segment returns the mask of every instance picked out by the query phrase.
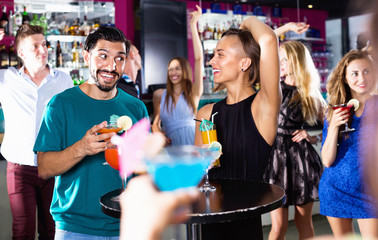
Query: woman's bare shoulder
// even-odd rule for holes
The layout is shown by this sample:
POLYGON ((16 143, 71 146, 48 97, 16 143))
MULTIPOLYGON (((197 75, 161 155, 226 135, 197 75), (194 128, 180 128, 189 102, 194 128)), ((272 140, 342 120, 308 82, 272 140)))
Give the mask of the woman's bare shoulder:
POLYGON ((164 89, 158 89, 154 91, 153 94, 153 98, 156 99, 161 99, 162 96, 164 91, 166 90, 164 89))
POLYGON ((215 103, 212 103, 208 104, 199 109, 197 113, 197 119, 201 120, 202 118, 205 119, 209 119, 211 115, 212 110, 215 103))

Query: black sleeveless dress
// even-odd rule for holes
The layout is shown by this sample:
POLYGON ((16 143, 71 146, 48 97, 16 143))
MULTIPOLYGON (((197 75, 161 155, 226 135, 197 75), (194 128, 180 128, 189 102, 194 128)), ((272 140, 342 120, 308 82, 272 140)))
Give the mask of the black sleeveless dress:
MULTIPOLYGON (((214 122, 216 126, 218 140, 222 145, 222 150, 223 154, 220 158, 220 167, 209 170, 209 177, 213 179, 233 179, 252 180, 263 181, 263 176, 268 162, 271 146, 263 139, 256 126, 251 111, 251 105, 256 95, 256 93, 242 101, 232 105, 228 105, 224 99, 216 103, 213 107, 212 114, 218 112, 214 117, 214 122)), ((230 222, 205 224, 202 225, 202 239, 210 240, 249 239, 263 239, 262 232, 260 236, 256 236, 253 232, 259 232, 261 227, 261 216, 256 216, 248 219, 230 222)), ((227 195, 223 201, 227 202, 227 195)), ((244 196, 240 195, 241 199, 244 196)))
POLYGON ((217 136, 218 140, 221 144, 223 153, 220 159, 220 167, 209 170, 209 177, 215 179, 232 179, 253 180, 262 181, 263 177, 268 161, 271 147, 264 139, 258 131, 251 112, 251 105, 257 94, 254 94, 240 102, 230 105, 226 104, 226 98, 216 103, 213 107, 212 114, 218 112, 214 117, 214 122, 216 126, 217 136))
POLYGON ((305 121, 302 112, 302 107, 301 103, 293 104, 288 105, 290 101, 297 93, 297 88, 294 86, 290 86, 281 81, 282 93, 283 97, 278 122, 278 129, 276 138, 272 149, 270 158, 264 178, 265 181, 282 187, 285 191, 287 196, 285 206, 294 205, 301 205, 318 199, 318 186, 323 170, 321 159, 311 143, 305 140, 297 143, 292 141, 292 133, 297 130, 303 128, 305 121))

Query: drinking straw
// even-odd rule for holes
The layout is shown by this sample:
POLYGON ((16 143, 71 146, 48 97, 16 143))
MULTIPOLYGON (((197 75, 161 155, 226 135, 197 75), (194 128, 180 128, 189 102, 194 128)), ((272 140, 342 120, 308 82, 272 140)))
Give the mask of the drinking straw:
POLYGON ((217 112, 215 113, 211 116, 211 122, 214 123, 214 116, 219 113, 217 112))

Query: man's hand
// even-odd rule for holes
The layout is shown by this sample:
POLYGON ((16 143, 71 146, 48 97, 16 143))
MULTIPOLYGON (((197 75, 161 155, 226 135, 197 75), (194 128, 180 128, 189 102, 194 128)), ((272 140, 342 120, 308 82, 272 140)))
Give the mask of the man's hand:
POLYGON ((111 148, 113 145, 109 142, 111 141, 105 141, 105 139, 108 139, 112 137, 112 136, 116 134, 113 132, 101 134, 98 134, 98 131, 103 128, 107 126, 107 122, 105 121, 100 124, 94 126, 86 132, 86 133, 83 137, 78 143, 81 155, 84 157, 88 155, 94 155, 98 153, 106 150, 107 147, 111 148))

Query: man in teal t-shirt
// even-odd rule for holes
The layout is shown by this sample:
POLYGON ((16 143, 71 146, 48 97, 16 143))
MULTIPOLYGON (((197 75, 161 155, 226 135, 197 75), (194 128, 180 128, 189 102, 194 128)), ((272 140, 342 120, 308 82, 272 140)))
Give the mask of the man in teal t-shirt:
POLYGON ((114 114, 119 116, 128 115, 134 123, 143 118, 148 116, 145 105, 139 100, 116 88, 116 83, 121 77, 130 46, 122 32, 115 27, 100 27, 89 35, 86 40, 83 53, 84 60, 89 65, 90 79, 81 85, 58 94, 50 101, 46 109, 39 133, 33 150, 38 152, 38 171, 42 178, 56 177, 53 198, 50 211, 56 224, 56 232, 55 239, 79 239, 94 236, 119 238, 119 220, 108 216, 102 212, 99 200, 101 196, 108 192, 121 187, 121 180, 117 171, 105 164, 104 151, 112 143, 102 141, 111 137, 114 133, 97 134, 98 131, 106 126, 106 121, 114 114))

